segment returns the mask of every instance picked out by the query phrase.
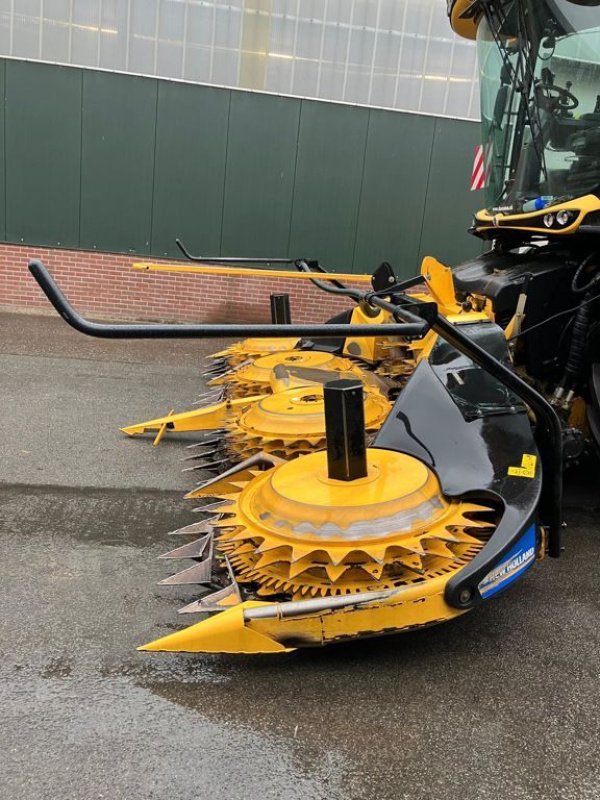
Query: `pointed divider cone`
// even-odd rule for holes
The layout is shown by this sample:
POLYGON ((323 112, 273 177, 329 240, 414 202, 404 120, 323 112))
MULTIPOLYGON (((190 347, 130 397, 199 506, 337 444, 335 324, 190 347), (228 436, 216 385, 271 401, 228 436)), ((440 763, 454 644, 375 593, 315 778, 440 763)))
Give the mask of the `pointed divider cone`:
POLYGON ((254 601, 247 601, 186 628, 139 647, 139 651, 199 652, 246 653, 250 654, 263 653, 278 653, 289 652, 296 648, 287 648, 275 640, 246 626, 244 618, 244 609, 266 604, 254 601))
POLYGON ((153 443, 157 444, 167 430, 171 432, 198 432, 205 431, 213 435, 215 430, 222 427, 231 413, 231 404, 222 400, 211 399, 210 404, 203 408, 186 411, 177 414, 171 411, 165 416, 121 428, 121 431, 131 436, 151 431, 159 431, 153 443))

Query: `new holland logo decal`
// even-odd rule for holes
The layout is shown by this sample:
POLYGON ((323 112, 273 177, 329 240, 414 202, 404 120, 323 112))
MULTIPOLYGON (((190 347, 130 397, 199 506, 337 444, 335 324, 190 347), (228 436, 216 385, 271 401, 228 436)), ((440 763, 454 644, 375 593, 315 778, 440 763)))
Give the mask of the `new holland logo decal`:
POLYGON ((535 561, 536 553, 536 526, 532 525, 506 556, 504 560, 482 579, 478 587, 480 593, 483 598, 487 598, 504 589, 520 576, 535 561))

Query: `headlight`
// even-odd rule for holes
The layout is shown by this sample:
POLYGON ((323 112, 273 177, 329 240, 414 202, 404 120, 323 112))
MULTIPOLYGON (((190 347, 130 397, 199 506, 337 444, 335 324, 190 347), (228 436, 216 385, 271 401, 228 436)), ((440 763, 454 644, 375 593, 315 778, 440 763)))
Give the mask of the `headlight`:
POLYGON ((571 220, 571 213, 566 210, 561 210, 556 213, 556 221, 559 225, 563 227, 569 224, 571 220))
POLYGON ((550 213, 545 215, 544 216, 543 221, 545 226, 548 228, 552 228, 554 223, 554 214, 550 213))

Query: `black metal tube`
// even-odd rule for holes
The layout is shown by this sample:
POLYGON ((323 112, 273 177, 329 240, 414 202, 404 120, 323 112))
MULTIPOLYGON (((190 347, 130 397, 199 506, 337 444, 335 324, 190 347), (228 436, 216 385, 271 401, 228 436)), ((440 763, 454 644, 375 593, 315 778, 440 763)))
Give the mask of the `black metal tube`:
MULTIPOLYGON (((298 271, 323 273, 327 271, 315 260, 308 261, 305 259, 299 259, 294 263, 298 271)), ((342 282, 328 277, 324 285, 329 287, 334 286, 345 291, 346 287, 342 282)), ((318 281, 315 280, 311 281, 314 285, 318 286, 318 281)))
POLYGON ((297 260, 288 258, 258 258, 254 257, 244 258, 240 257, 204 256, 195 256, 191 254, 179 239, 174 240, 178 248, 188 260, 195 262, 221 264, 277 264, 294 265, 297 260))
MULTIPOLYGON (((359 302, 363 299, 364 293, 358 290, 349 288, 337 281, 329 282, 325 280, 314 278, 310 282, 321 290, 331 294, 346 296, 355 301, 359 302)), ((299 271, 310 273, 314 272, 305 260, 299 260, 296 265, 299 271)))
POLYGON ((328 478, 344 481, 352 481, 367 476, 367 469, 363 389, 361 380, 345 379, 328 381, 324 386, 324 404, 327 452, 328 478))
MULTIPOLYGON (((325 281, 316 278, 311 281, 316 287, 330 294, 346 296, 357 302, 365 301, 373 306, 389 312, 396 319, 400 318, 401 304, 385 299, 391 295, 395 295, 395 300, 399 299, 406 303, 414 303, 411 298, 400 293, 404 288, 411 288, 423 282, 422 277, 418 276, 391 287, 384 296, 382 292, 366 292, 346 287, 338 283, 334 287, 325 281)), ((307 263, 301 260, 297 265, 299 270, 310 273, 312 271, 307 263)), ((406 320, 411 312, 404 308, 402 315, 406 320)))
POLYGON ((551 405, 532 387, 524 381, 511 369, 503 364, 478 345, 460 330, 460 326, 454 325, 439 315, 431 326, 442 338, 506 386, 523 400, 532 410, 536 417, 535 436, 542 462, 543 476, 542 500, 541 504, 543 521, 547 524, 549 536, 549 556, 559 557, 561 549, 562 507, 562 482, 563 460, 562 428, 559 418, 551 405))
POLYGON ((268 337, 282 338, 291 336, 313 338, 323 338, 356 336, 373 337, 382 336, 420 338, 429 330, 429 323, 406 311, 405 315, 408 321, 399 324, 379 325, 360 325, 342 324, 338 325, 316 324, 293 325, 219 324, 113 324, 91 322, 82 317, 69 303, 51 276, 39 260, 30 260, 29 265, 30 271, 56 310, 70 325, 84 334, 101 338, 193 338, 268 337))
POLYGON ((288 325, 292 323, 291 315, 289 294, 271 294, 270 297, 271 319, 272 324, 281 325, 288 325))

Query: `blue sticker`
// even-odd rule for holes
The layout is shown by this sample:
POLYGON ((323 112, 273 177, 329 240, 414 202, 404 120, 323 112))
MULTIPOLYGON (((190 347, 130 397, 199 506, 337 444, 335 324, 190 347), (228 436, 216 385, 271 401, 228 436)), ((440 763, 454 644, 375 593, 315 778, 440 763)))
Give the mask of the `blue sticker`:
POLYGON ((480 593, 483 598, 487 598, 504 589, 514 581, 527 569, 532 565, 536 557, 536 527, 534 523, 509 552, 501 563, 483 578, 478 587, 480 593))

